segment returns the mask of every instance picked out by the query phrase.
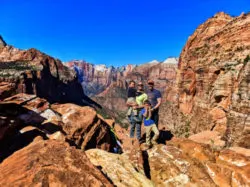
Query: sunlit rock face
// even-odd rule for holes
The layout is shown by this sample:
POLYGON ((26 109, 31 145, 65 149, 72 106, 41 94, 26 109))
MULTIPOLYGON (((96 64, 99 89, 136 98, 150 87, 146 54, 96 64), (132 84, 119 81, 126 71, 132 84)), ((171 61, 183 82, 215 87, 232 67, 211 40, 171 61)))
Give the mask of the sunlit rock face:
POLYGON ((82 107, 77 105, 68 103, 66 104, 50 104, 47 100, 40 98, 35 95, 23 94, 21 93, 5 99, 4 101, 0 102, 0 124, 1 122, 0 131, 0 141, 6 141, 0 147, 1 152, 0 161, 2 156, 7 155, 13 151, 14 147, 18 147, 18 143, 28 142, 33 140, 38 136, 42 137, 42 139, 58 139, 64 141, 70 142, 82 150, 93 148, 98 148, 113 152, 112 151, 116 143, 112 136, 109 125, 100 117, 92 107, 86 106, 82 107), (25 138, 27 135, 27 139, 20 137, 19 131, 25 138), (14 142, 15 138, 20 139, 20 141, 14 142), (13 138, 13 143, 11 138, 13 138))
POLYGON ((100 187, 103 186, 113 186, 103 174, 95 167, 92 164, 86 156, 86 154, 81 151, 69 146, 65 143, 54 140, 37 140, 26 147, 16 152, 5 160, 0 164, 0 185, 9 187, 12 186, 41 186, 45 185, 52 186, 96 186, 100 187))
MULTIPOLYGON (((137 149, 137 154, 128 157, 127 154, 117 155, 103 151, 104 150, 93 149, 86 151, 87 156, 94 165, 100 167, 103 173, 107 175, 113 182, 116 186, 130 186, 134 187, 139 186, 188 186, 204 186, 208 187, 225 186, 249 186, 249 167, 250 162, 248 154, 242 154, 242 152, 250 152, 246 149, 240 150, 236 148, 232 149, 227 149, 220 151, 216 151, 212 149, 207 145, 198 143, 187 139, 174 138, 165 145, 161 144, 157 145, 152 148, 147 150, 143 150, 139 147, 132 145, 133 149, 137 149), (134 158, 138 158, 136 163, 134 158), (146 175, 151 181, 147 180, 146 175)), ((130 155, 133 154, 132 149, 130 155)))
POLYGON ((228 145, 238 145, 250 148, 249 141, 245 141, 249 138, 250 120, 250 91, 250 83, 249 79, 250 75, 250 14, 243 14, 238 17, 232 17, 224 13, 218 13, 197 28, 195 32, 191 35, 182 51, 179 61, 178 68, 176 92, 178 95, 177 103, 180 110, 184 113, 191 116, 190 123, 190 128, 192 133, 197 133, 206 130, 211 130, 219 132, 224 138, 228 145))

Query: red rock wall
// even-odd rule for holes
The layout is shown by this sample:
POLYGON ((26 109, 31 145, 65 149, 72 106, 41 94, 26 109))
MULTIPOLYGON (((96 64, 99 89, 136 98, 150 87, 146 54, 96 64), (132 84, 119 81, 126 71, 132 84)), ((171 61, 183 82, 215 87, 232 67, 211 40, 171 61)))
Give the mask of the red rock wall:
POLYGON ((182 51, 179 62, 179 72, 177 76, 179 97, 178 102, 180 110, 184 113, 192 116, 191 124, 193 132, 197 133, 203 130, 215 130, 226 136, 229 143, 237 142, 238 145, 243 145, 250 148, 250 143, 243 143, 249 135, 250 121, 249 112, 250 114, 250 103, 249 96, 250 84, 249 80, 250 74, 250 63, 247 57, 250 53, 250 14, 246 15, 242 14, 241 16, 233 18, 226 14, 222 13, 218 13, 213 17, 209 19, 198 27, 192 36, 191 35, 182 51))

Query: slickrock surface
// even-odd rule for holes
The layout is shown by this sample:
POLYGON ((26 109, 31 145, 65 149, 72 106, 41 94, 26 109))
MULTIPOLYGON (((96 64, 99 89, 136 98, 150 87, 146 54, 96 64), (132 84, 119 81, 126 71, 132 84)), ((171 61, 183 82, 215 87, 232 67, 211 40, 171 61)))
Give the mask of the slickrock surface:
POLYGON ((32 143, 26 147, 16 152, 5 160, 0 165, 0 186, 70 186, 77 186, 96 187, 113 186, 103 174, 95 167, 91 163, 84 153, 82 151, 69 146, 65 143, 60 142, 52 140, 45 141, 41 140, 32 143))
POLYGON ((86 153, 91 162, 96 166, 101 168, 102 171, 113 181, 114 185, 124 187, 152 187, 153 183, 142 174, 136 170, 131 162, 125 157, 123 155, 113 154, 108 153, 108 152, 97 149, 91 149, 86 151, 86 153))
MULTIPOLYGON (((161 144, 157 145, 150 149, 143 151, 147 157, 144 156, 144 172, 148 174, 154 186, 196 186, 200 187, 231 186, 250 186, 250 175, 249 177, 250 169, 249 156, 245 156, 237 151, 233 151, 228 149, 219 152, 211 149, 207 145, 194 142, 187 139, 179 139, 175 138, 165 145, 161 144)), ((100 167, 105 174, 118 186, 147 186, 151 184, 138 173, 134 168, 137 168, 133 161, 126 158, 126 155, 116 155, 97 149, 93 149, 86 152, 91 162, 95 165, 100 167), (139 182, 138 177, 139 175, 141 180, 143 178, 144 183, 139 182)))

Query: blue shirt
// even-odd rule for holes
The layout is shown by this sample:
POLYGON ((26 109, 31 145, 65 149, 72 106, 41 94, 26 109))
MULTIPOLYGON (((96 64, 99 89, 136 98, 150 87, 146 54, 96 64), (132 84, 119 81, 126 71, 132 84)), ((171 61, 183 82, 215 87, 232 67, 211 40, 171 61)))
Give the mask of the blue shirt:
POLYGON ((162 97, 161 94, 162 93, 158 90, 154 89, 151 91, 152 90, 148 90, 147 95, 148 95, 148 99, 150 102, 152 107, 155 107, 156 106, 158 102, 157 103, 157 99, 162 97))
MULTIPOLYGON (((144 126, 150 126, 154 124, 156 123, 150 118, 145 118, 143 115, 144 126)), ((143 108, 141 111, 140 111, 141 116, 142 115, 147 111, 143 108)))

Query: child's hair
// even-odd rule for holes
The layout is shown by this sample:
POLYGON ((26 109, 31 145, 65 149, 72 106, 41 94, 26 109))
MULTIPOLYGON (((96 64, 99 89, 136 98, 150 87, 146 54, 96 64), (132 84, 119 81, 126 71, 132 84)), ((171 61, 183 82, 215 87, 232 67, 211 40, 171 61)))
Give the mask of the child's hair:
POLYGON ((145 100, 144 103, 145 104, 151 105, 150 101, 149 100, 145 100))
POLYGON ((130 80, 129 83, 129 84, 134 83, 136 82, 134 80, 130 80))

